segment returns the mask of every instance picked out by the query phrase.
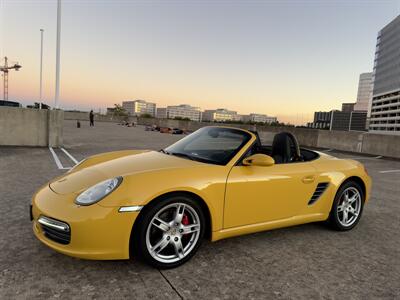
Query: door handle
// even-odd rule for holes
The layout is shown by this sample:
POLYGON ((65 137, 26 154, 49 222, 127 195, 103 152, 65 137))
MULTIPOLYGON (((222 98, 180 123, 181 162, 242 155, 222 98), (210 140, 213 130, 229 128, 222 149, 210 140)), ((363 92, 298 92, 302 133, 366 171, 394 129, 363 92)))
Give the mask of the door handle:
POLYGON ((302 182, 308 184, 306 183, 310 183, 314 182, 315 178, 315 177, 311 175, 309 176, 303 177, 302 182))

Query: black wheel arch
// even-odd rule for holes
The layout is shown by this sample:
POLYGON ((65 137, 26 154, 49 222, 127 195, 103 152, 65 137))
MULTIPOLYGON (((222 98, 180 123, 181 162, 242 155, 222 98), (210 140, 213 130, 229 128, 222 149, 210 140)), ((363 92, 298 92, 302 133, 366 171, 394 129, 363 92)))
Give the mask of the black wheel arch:
POLYGON ((354 183, 361 189, 360 193, 361 191, 363 198, 361 204, 361 208, 359 216, 360 215, 361 215, 366 195, 366 186, 364 182, 360 177, 356 176, 351 176, 342 181, 341 183, 336 190, 335 196, 332 200, 331 210, 330 210, 328 218, 325 223, 330 226, 332 229, 340 231, 344 231, 352 229, 358 223, 358 219, 353 225, 347 228, 342 226, 338 224, 336 219, 334 210, 336 205, 335 203, 339 194, 344 186, 349 183, 354 183))
POLYGON ((354 182, 358 184, 362 189, 363 195, 365 198, 366 194, 366 186, 364 182, 360 177, 356 176, 353 176, 346 178, 340 185, 337 190, 341 189, 340 188, 340 187, 349 182, 354 182))

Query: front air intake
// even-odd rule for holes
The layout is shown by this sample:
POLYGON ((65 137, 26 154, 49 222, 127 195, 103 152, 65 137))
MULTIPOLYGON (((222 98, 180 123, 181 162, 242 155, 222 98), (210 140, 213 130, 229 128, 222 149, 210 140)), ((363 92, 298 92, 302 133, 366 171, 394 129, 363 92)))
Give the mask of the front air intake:
POLYGON ((64 222, 47 217, 41 215, 37 222, 41 225, 41 228, 45 237, 55 242, 66 245, 70 243, 71 235, 70 228, 68 224, 64 222))
POLYGON ((316 188, 316 189, 313 194, 311 198, 308 203, 308 205, 311 205, 315 203, 325 191, 327 188, 329 184, 329 183, 324 182, 326 183, 319 183, 316 188))

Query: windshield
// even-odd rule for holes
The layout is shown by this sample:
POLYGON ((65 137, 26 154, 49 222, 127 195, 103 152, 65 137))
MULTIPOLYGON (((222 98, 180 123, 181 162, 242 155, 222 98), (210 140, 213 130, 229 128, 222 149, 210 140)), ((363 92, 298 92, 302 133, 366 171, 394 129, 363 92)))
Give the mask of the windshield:
POLYGON ((251 135, 247 132, 232 128, 212 127, 205 127, 198 130, 165 149, 162 150, 164 153, 202 162, 221 165, 226 165, 250 139, 251 135))

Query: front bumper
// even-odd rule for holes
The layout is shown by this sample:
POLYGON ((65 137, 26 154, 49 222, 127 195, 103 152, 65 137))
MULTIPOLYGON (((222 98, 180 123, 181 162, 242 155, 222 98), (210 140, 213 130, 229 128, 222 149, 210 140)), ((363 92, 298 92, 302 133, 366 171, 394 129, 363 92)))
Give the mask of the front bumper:
POLYGON ((132 228, 138 212, 118 212, 119 207, 103 207, 97 204, 86 206, 80 206, 74 203, 75 195, 61 195, 54 192, 47 186, 39 190, 34 196, 32 200, 32 207, 33 229, 34 233, 39 240, 51 248, 66 255, 88 259, 129 259, 129 247, 132 228), (67 244, 61 244, 48 237, 44 229, 38 220, 42 216, 64 222, 70 226, 70 242, 67 244))

